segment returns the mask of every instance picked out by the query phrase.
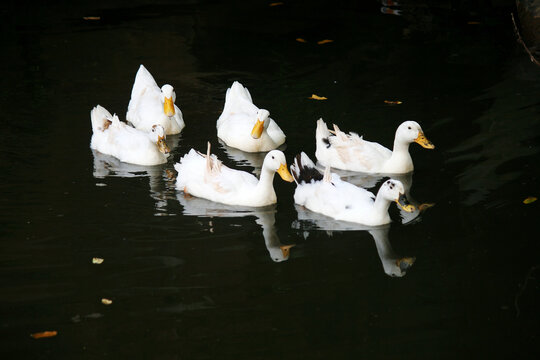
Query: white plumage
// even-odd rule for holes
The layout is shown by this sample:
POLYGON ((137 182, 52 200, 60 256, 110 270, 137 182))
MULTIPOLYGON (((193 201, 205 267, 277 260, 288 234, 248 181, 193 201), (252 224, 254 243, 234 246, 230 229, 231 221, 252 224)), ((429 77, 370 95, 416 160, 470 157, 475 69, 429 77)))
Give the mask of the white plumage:
POLYGON ((105 154, 111 155, 124 162, 141 165, 155 165, 167 162, 169 150, 164 140, 165 136, 164 129, 159 125, 152 127, 150 132, 145 132, 134 128, 125 123, 121 122, 116 115, 112 115, 103 107, 98 105, 91 110, 91 118, 93 133, 90 146, 93 149, 105 154))
POLYGON ((401 174, 413 171, 414 167, 409 151, 409 143, 416 142, 425 148, 431 149, 435 147, 425 136, 419 124, 413 121, 406 121, 397 128, 395 136, 393 152, 378 143, 367 141, 357 134, 352 132, 347 134, 334 125, 334 131, 330 131, 323 120, 319 118, 317 122, 316 137, 316 157, 320 164, 338 169, 370 173, 393 174, 401 174))
POLYGON ((218 119, 216 124, 218 137, 227 145, 248 152, 266 152, 277 148, 285 142, 285 135, 281 129, 274 120, 269 117, 269 112, 254 105, 248 89, 241 85, 239 82, 235 81, 226 93, 225 104, 222 113, 218 119))
POLYGON ((160 125, 164 128, 166 135, 179 134, 185 126, 181 110, 174 103, 176 100, 176 94, 172 86, 167 83, 160 88, 148 70, 141 64, 136 75, 126 116, 126 118, 134 127, 146 131, 150 131, 153 125, 160 125))

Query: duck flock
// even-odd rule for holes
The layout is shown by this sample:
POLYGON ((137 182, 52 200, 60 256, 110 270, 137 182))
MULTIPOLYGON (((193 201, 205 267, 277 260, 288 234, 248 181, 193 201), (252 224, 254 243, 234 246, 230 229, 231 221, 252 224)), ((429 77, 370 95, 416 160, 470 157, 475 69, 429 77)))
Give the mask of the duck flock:
MULTIPOLYGON (((185 194, 224 204, 236 206, 263 207, 278 202, 273 186, 275 172, 285 181, 296 183, 293 202, 311 211, 342 221, 355 223, 367 226, 378 226, 390 223, 389 208, 394 201, 402 211, 411 212, 418 210, 407 199, 404 184, 394 177, 412 172, 414 168, 408 147, 413 141, 428 149, 433 149, 434 145, 427 139, 418 123, 413 121, 405 121, 397 128, 392 151, 375 142, 367 141, 355 133, 342 132, 335 124, 331 130, 322 119, 318 119, 315 133, 317 165, 303 152, 295 156, 289 169, 287 165, 285 154, 277 149, 286 141, 286 136, 267 110, 258 108, 254 103, 247 88, 235 81, 226 93, 223 110, 216 123, 217 135, 227 146, 251 153, 266 153, 259 178, 250 173, 226 167, 211 151, 209 142, 205 153, 192 149, 173 165, 176 172, 176 188, 185 194), (344 180, 330 169, 343 170, 368 174, 387 174, 390 178, 382 183, 376 195, 365 189, 344 180)), ((180 133, 185 126, 181 110, 175 105, 176 95, 172 86, 167 84, 160 88, 148 70, 142 64, 136 75, 126 116, 127 122, 122 122, 99 104, 91 110, 92 134, 90 147, 98 152, 113 156, 123 162, 147 166, 166 163, 170 152, 165 140, 166 136, 180 133)))

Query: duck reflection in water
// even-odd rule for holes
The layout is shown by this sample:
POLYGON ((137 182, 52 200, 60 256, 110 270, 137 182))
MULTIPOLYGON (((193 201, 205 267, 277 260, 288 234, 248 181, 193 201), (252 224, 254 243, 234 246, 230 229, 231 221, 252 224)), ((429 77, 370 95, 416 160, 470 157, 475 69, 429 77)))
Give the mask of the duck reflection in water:
POLYGON ((318 231, 322 230, 332 235, 334 231, 338 232, 349 231, 367 231, 374 239, 378 254, 382 264, 384 272, 391 277, 403 277, 412 266, 417 258, 413 257, 402 257, 396 254, 392 247, 388 236, 390 225, 385 225, 374 227, 369 227, 350 222, 339 221, 318 213, 309 210, 299 205, 295 205, 298 215, 298 219, 292 222, 292 228, 302 231, 306 239, 309 235, 310 231, 318 231))
POLYGON ((193 197, 177 191, 177 198, 183 207, 183 215, 203 217, 226 217, 228 218, 252 216, 256 218, 255 222, 262 227, 265 244, 271 259, 275 262, 281 262, 289 259, 291 248, 295 246, 294 244, 282 244, 277 234, 275 224, 276 204, 258 208, 252 207, 234 206, 210 201, 202 198, 193 197))
MULTIPOLYGON (((92 149, 94 159, 93 166, 93 176, 97 179, 104 179, 108 177, 134 178, 139 177, 148 177, 150 190, 150 195, 156 202, 157 215, 161 216, 167 213, 167 202, 169 189, 164 180, 168 177, 165 169, 166 164, 150 166, 136 165, 123 162, 112 156, 101 153, 92 149)), ((166 142, 170 149, 176 148, 180 140, 180 135, 171 135, 166 138, 166 142)))

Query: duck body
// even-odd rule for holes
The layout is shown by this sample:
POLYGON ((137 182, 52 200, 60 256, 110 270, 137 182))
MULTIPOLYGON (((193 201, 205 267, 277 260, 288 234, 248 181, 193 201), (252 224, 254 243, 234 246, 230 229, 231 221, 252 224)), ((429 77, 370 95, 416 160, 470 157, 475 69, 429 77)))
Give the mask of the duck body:
POLYGON ((166 135, 171 135, 180 133, 185 126, 182 113, 178 107, 174 103, 176 99, 176 93, 171 85, 165 84, 160 88, 148 70, 141 64, 136 75, 126 116, 126 119, 136 128, 145 131, 150 131, 153 125, 160 125, 164 128, 166 135))
POLYGON ((334 131, 330 131, 323 120, 317 120, 316 138, 316 157, 320 164, 338 169, 352 171, 368 173, 395 174, 401 174, 408 173, 414 170, 413 162, 409 152, 409 143, 416 142, 427 149, 433 149, 434 145, 426 138, 419 124, 413 121, 407 121, 401 124, 396 131, 393 150, 388 149, 378 143, 367 141, 355 133, 344 133, 334 124, 334 131))
POLYGON ((277 148, 285 142, 286 136, 274 120, 269 117, 269 112, 254 105, 250 94, 247 88, 243 87, 239 82, 235 81, 231 87, 227 90, 226 95, 224 108, 216 124, 218 137, 228 146, 236 148, 246 152, 266 152, 277 148))
POLYGON ((210 154, 210 144, 206 155, 191 149, 174 167, 178 173, 176 187, 188 194, 224 204, 255 207, 267 206, 276 203, 277 199, 273 186, 273 179, 276 171, 285 181, 293 181, 292 177, 288 171, 284 154, 278 150, 271 151, 266 156, 261 171, 260 179, 247 172, 228 168, 214 155, 210 154))
POLYGON ((91 118, 93 133, 90 146, 93 149, 105 154, 111 155, 123 162, 147 166, 161 164, 167 162, 169 150, 164 141, 165 137, 164 130, 161 126, 155 125, 149 133, 136 129, 120 121, 116 115, 112 115, 103 107, 98 105, 91 110, 91 118))
POLYGON ((328 216, 337 220, 352 222, 370 226, 376 226, 390 223, 391 219, 388 213, 389 205, 394 201, 404 208, 412 211, 411 206, 406 203, 403 186, 399 181, 390 179, 383 184, 376 195, 364 189, 342 180, 337 174, 331 174, 328 166, 324 174, 320 173, 316 168, 314 164, 304 152, 295 158, 295 162, 291 167, 291 172, 297 184, 294 196, 295 203, 303 206, 312 211, 328 216))

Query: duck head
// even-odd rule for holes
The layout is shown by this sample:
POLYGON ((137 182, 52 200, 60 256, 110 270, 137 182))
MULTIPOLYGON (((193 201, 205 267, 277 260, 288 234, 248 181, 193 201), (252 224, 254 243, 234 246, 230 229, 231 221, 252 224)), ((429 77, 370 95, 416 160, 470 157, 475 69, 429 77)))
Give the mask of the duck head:
POLYGON ((390 201, 395 201, 401 209, 407 212, 413 212, 415 209, 414 205, 410 204, 408 200, 405 195, 405 191, 403 185, 400 181, 393 179, 389 179, 380 187, 379 193, 383 195, 384 198, 390 201))
POLYGON ((169 148, 165 142, 165 137, 166 137, 164 128, 160 125, 153 125, 150 134, 152 141, 156 143, 158 147, 159 151, 166 155, 170 152, 169 148))
POLYGON ((427 139, 424 134, 420 126, 417 122, 413 121, 404 121, 398 128, 396 132, 396 139, 399 139, 404 142, 409 143, 415 142, 425 148, 430 149, 434 149, 435 147, 432 142, 427 139))
POLYGON ((271 150, 265 157, 263 164, 263 168, 273 171, 278 173, 283 180, 290 182, 294 181, 294 179, 290 173, 287 167, 286 159, 284 153, 278 150, 271 150))
POLYGON ((176 99, 176 95, 172 86, 168 84, 166 84, 162 86, 161 91, 161 101, 163 104, 163 109, 166 116, 170 117, 175 115, 175 109, 174 104, 176 99))
POLYGON ((269 123, 269 111, 268 111, 264 109, 259 109, 257 113, 257 117, 256 122, 251 132, 251 136, 255 139, 259 139, 261 136, 264 130, 268 127, 269 123))

